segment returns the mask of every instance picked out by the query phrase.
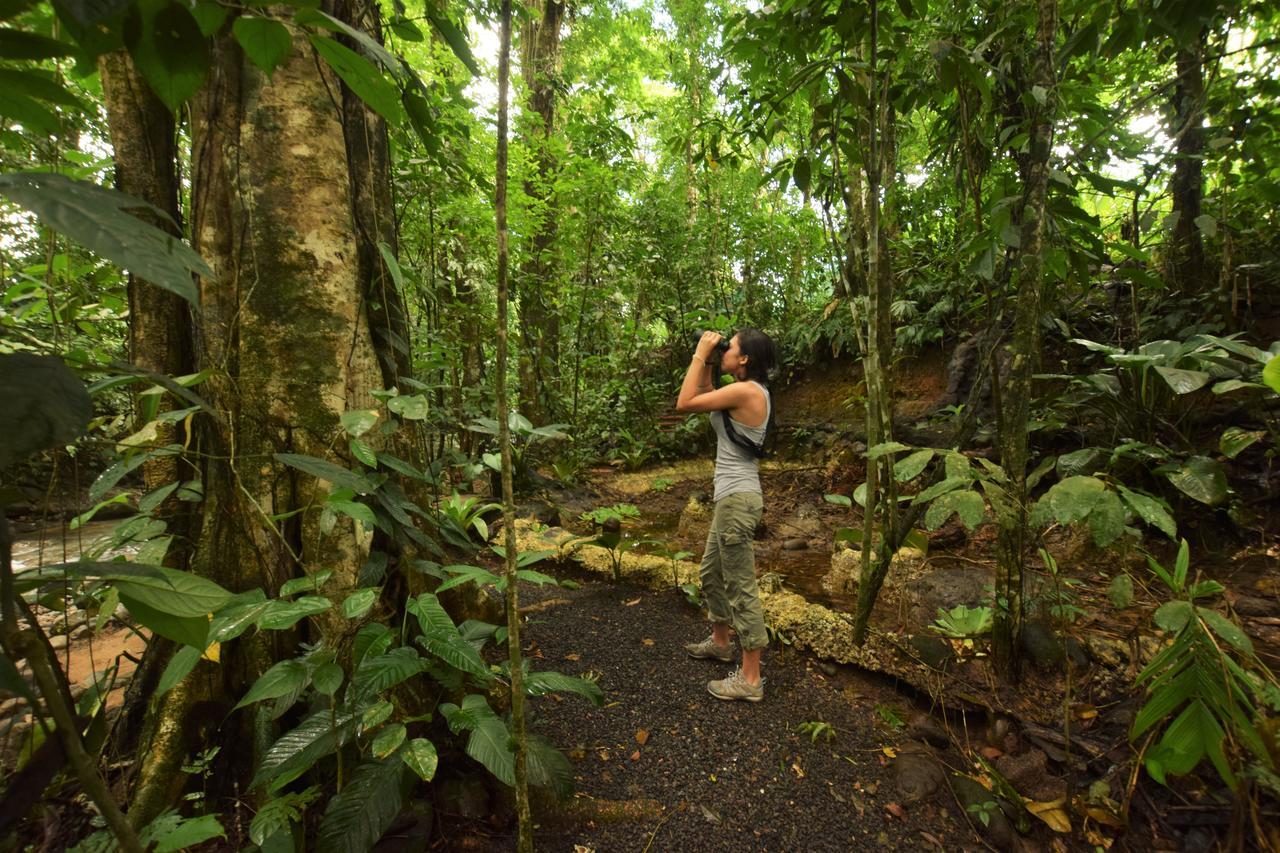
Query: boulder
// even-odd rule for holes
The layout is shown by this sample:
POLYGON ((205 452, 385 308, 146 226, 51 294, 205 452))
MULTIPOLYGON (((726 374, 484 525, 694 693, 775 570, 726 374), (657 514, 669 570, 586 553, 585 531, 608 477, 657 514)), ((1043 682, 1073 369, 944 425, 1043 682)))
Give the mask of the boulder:
POLYGON ((857 550, 847 549, 834 551, 831 560, 831 569, 824 576, 821 583, 823 590, 830 594, 845 594, 853 592, 857 587, 860 579, 862 552, 857 550))
POLYGON ((913 803, 931 800, 942 787, 946 779, 945 770, 927 746, 917 743, 908 743, 901 746, 893 763, 894 783, 906 803, 913 803))
POLYGON ((906 582, 903 589, 903 596, 908 607, 908 616, 910 624, 923 627, 929 625, 936 618, 938 609, 949 610, 961 604, 971 607, 992 604, 992 594, 989 589, 994 581, 991 572, 975 567, 940 569, 926 572, 906 582))
POLYGON ((680 537, 700 541, 705 539, 709 530, 712 516, 712 507, 710 503, 699 499, 697 495, 690 497, 680 515, 677 526, 677 532, 680 537))

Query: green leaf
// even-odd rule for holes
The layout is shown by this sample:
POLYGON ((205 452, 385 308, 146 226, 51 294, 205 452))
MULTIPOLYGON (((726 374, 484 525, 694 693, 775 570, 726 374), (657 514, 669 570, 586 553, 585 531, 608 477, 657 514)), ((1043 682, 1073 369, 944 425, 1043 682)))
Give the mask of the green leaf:
POLYGON ((1217 222, 1216 218, 1208 214, 1202 214, 1195 217, 1193 221, 1196 226, 1206 237, 1211 238, 1215 237, 1217 233, 1217 222))
POLYGON ((1115 492, 1107 490, 1100 494, 1088 516, 1088 522, 1095 544, 1102 548, 1107 547, 1123 534, 1125 525, 1125 509, 1119 497, 1115 492))
POLYGON ((168 0, 138 0, 138 4, 125 16, 123 34, 125 44, 136 66, 151 88, 171 112, 177 113, 183 104, 201 87, 209 64, 207 41, 199 25, 185 4, 168 0))
POLYGON ((400 812, 402 805, 401 779, 404 767, 403 762, 398 759, 387 761, 375 761, 362 763, 341 790, 330 800, 318 831, 316 848, 319 853, 347 853, 372 849, 400 812))
POLYGON ((296 778, 320 760, 345 744, 353 732, 355 715, 350 713, 340 713, 331 721, 330 710, 322 710, 305 719, 299 726, 279 738, 269 749, 251 783, 254 788, 271 781, 271 789, 277 789, 296 778))
POLYGON ((416 656, 412 649, 398 649, 393 652, 375 657, 367 657, 356 670, 352 680, 352 685, 356 697, 369 697, 379 694, 396 685, 428 669, 428 662, 416 656))
POLYGON ((274 457, 277 461, 339 487, 349 489, 361 495, 368 494, 376 490, 379 484, 365 476, 330 462, 313 456, 288 453, 275 453, 274 457))
POLYGON ((5 28, 0 30, 0 58, 23 60, 41 60, 73 55, 71 45, 34 33, 15 29, 5 28))
POLYGON ((0 470, 38 451, 68 444, 84 433, 93 414, 92 401, 83 383, 57 357, 19 353, 0 353, 0 398, 6 402, 0 409, 0 470))
POLYGON ((1108 588, 1108 597, 1112 605, 1119 609, 1125 609, 1133 603, 1134 597, 1134 589, 1132 577, 1126 573, 1121 573, 1113 578, 1108 588))
POLYGON ((364 616, 372 607, 377 600, 381 589, 375 588, 367 588, 358 590, 347 597, 343 602, 342 608, 345 616, 352 619, 364 616))
POLYGON ((438 765, 438 756, 435 746, 430 740, 423 738, 416 738, 409 741, 401 753, 402 760, 424 781, 430 781, 434 778, 438 765))
POLYGON ((934 451, 930 449, 924 449, 911 454, 897 462, 894 467, 894 476, 897 481, 902 482, 910 481, 923 472, 934 455, 934 451))
POLYGON ((374 410, 348 410, 340 415, 340 422, 349 435, 356 437, 361 436, 375 426, 378 420, 378 412, 374 410))
POLYGON ((120 598, 130 613, 133 620, 159 635, 180 643, 203 649, 207 646, 210 622, 206 616, 180 616, 156 609, 146 602, 132 598, 120 590, 120 598))
POLYGON ((352 91, 373 110, 387 120, 390 125, 399 126, 403 115, 398 91, 371 62, 360 55, 330 38, 318 35, 310 35, 309 40, 316 51, 352 91))
POLYGON ((966 488, 974 481, 968 476, 961 477, 950 477, 925 489, 913 497, 912 505, 925 503, 957 489, 966 488))
POLYGON ((397 723, 382 729, 374 739, 372 746, 372 753, 376 758, 383 759, 388 757, 397 751, 406 738, 407 731, 405 725, 397 723))
POLYGON ((435 12, 431 9, 426 9, 426 13, 432 25, 443 38, 457 57, 474 76, 479 76, 481 72, 477 63, 471 52, 465 33, 461 30, 449 19, 443 15, 435 12))
POLYGON ((333 569, 324 569, 310 575, 285 581, 281 586, 279 592, 279 597, 284 598, 303 591, 318 592, 330 578, 333 573, 333 569))
POLYGON ((1192 615, 1192 606, 1188 601, 1175 600, 1166 603, 1157 609, 1153 617, 1155 624, 1163 630, 1170 633, 1176 633, 1186 626, 1192 615))
POLYGON ((1254 655, 1254 650, 1250 639, 1240 627, 1230 620, 1213 610, 1202 607, 1195 607, 1196 612, 1199 616, 1211 629, 1217 635, 1240 651, 1248 655, 1254 655))
POLYGON ((408 420, 423 420, 427 418, 429 413, 429 407, 426 398, 421 395, 396 396, 387 401, 388 410, 408 420))
POLYGON ((1055 468, 1058 476, 1063 479, 1074 476, 1092 474, 1101 467, 1105 454, 1101 449, 1090 447, 1064 454, 1056 458, 1055 468))
POLYGON ((808 157, 798 157, 795 162, 792 173, 793 182, 803 195, 809 192, 811 176, 811 163, 808 157))
POLYGON ((1177 532, 1174 520, 1165 507, 1158 499, 1129 489, 1122 485, 1117 484, 1118 489, 1125 502, 1143 521, 1159 530, 1172 539, 1176 538, 1177 532))
POLYGON ((390 718, 394 711, 394 705, 386 700, 381 700, 365 709, 361 715, 360 730, 364 732, 374 729, 390 718))
POLYGON ((214 279, 212 271, 190 247, 170 234, 125 212, 131 210, 146 210, 162 218, 166 215, 149 204, 114 190, 55 174, 27 172, 0 175, 0 193, 35 214, 47 226, 66 235, 94 253, 127 269, 146 281, 173 292, 194 304, 198 301, 192 274, 214 279))
POLYGON ((572 796, 574 784, 574 775, 572 766, 567 757, 543 737, 535 734, 529 736, 527 753, 528 777, 531 784, 549 788, 562 799, 572 796))
POLYGON ((1210 382, 1212 377, 1208 372, 1189 370, 1156 365, 1154 369, 1177 394, 1182 395, 1191 393, 1202 388, 1210 382))
MULTIPOLYGON (((303 810, 321 794, 318 786, 312 786, 299 793, 287 793, 262 805, 251 822, 249 834, 251 842, 262 846, 275 835, 288 832, 292 824, 301 821, 303 810)), ((293 847, 291 839, 288 850, 292 853, 293 847)))
POLYGON ((10 658, 4 655, 0 655, 0 687, 8 692, 25 698, 32 706, 36 705, 35 697, 30 687, 10 658))
POLYGON ((258 619, 258 627, 263 630, 284 630, 292 627, 301 619, 327 611, 332 605, 329 599, 318 596, 304 596, 294 601, 270 601, 266 610, 258 619))
POLYGON ((287 59, 292 49, 292 37, 288 29, 283 23, 266 17, 243 15, 235 19, 232 27, 233 35, 251 61, 269 77, 287 59))
POLYGON ((412 601, 409 610, 418 618, 421 629, 424 634, 432 634, 456 632, 456 627, 436 596, 431 593, 422 593, 418 598, 412 601))
POLYGON ((1273 391, 1280 395, 1280 354, 1269 359, 1263 368, 1262 375, 1263 382, 1273 391))
POLYGON ((1241 452, 1266 436, 1264 431, 1260 430, 1252 431, 1247 431, 1239 427, 1232 426, 1225 429, 1219 440, 1219 448, 1221 453, 1228 458, 1235 459, 1241 452))
POLYGON ((123 574, 115 572, 104 574, 103 578, 114 582, 121 595, 143 603, 156 610, 178 616, 203 617, 219 609, 231 600, 232 594, 211 580, 189 573, 159 566, 147 567, 153 571, 145 575, 123 574))
POLYGON ((824 500, 829 503, 848 508, 852 508, 852 501, 850 497, 839 494, 824 494, 824 500))
POLYGON ((534 696, 558 692, 570 692, 584 697, 597 707, 603 706, 604 694, 598 684, 589 680, 553 671, 532 672, 525 676, 524 686, 527 693, 534 696))
POLYGON ((54 136, 60 132, 61 122, 55 112, 18 90, 0 88, 0 116, 23 126, 26 130, 43 134, 47 136, 54 136))
POLYGON ((360 522, 366 530, 371 531, 378 526, 376 517, 372 509, 369 505, 347 500, 336 500, 331 498, 326 501, 326 506, 334 512, 340 513, 360 522))
POLYGON ((288 659, 275 664, 259 677, 233 710, 261 701, 298 693, 309 681, 308 667, 300 660, 288 659))
POLYGON ((1227 496, 1227 482, 1225 473, 1219 463, 1212 458, 1201 456, 1192 456, 1174 470, 1166 472, 1166 476, 1173 485, 1188 496, 1204 504, 1212 506, 1223 503, 1227 496))
POLYGON ((1106 492, 1105 484, 1096 478, 1087 476, 1073 476, 1063 480, 1052 487, 1045 496, 1053 518, 1063 525, 1067 525, 1083 520, 1106 492))
POLYGON ((867 459, 876 459, 883 456, 911 449, 910 446, 894 441, 889 441, 874 446, 868 449, 865 454, 867 459))
POLYGON ((333 696, 341 685, 345 677, 345 673, 340 665, 331 661, 318 666, 312 677, 312 682, 317 691, 324 695, 333 696))
POLYGON ((202 653, 201 649, 184 645, 174 653, 166 667, 155 689, 155 695, 162 695, 180 683, 187 676, 200 660, 202 653))
POLYGON ((375 656, 383 654, 388 649, 393 638, 392 632, 387 626, 374 622, 361 627, 357 633, 353 644, 354 662, 357 666, 369 655, 375 656))
POLYGON ((448 663, 453 668, 470 674, 485 682, 491 681, 493 676, 487 665, 480 657, 473 646, 456 633, 428 635, 419 639, 420 643, 432 654, 448 663))
POLYGON ((138 834, 145 847, 155 841, 154 853, 171 853, 198 845, 215 837, 226 837, 226 833, 219 821, 218 816, 212 814, 191 818, 178 817, 174 825, 165 827, 159 832, 154 829, 160 822, 159 818, 138 834))
POLYGON ((932 502, 925 514, 925 524, 928 529, 933 530, 941 526, 953 514, 958 514, 962 522, 968 530, 973 531, 981 524, 985 517, 985 503, 981 495, 971 490, 949 492, 939 497, 932 502))

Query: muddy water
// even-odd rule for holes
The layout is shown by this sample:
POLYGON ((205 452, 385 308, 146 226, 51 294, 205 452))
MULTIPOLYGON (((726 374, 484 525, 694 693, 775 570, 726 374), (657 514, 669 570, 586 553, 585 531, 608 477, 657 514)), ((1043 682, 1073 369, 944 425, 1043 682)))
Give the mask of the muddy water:
MULTIPOLYGON (((20 535, 13 545, 13 564, 16 573, 42 566, 78 560, 82 553, 91 552, 108 542, 111 536, 120 524, 119 520, 90 521, 75 530, 71 530, 64 524, 51 525, 39 530, 20 535)), ((99 558, 108 559, 119 554, 129 554, 137 550, 136 544, 105 551, 99 558)))

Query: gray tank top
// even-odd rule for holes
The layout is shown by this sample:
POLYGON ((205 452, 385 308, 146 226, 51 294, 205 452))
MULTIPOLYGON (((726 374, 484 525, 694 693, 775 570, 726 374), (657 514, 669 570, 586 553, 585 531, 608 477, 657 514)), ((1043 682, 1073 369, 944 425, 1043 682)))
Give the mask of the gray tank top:
MULTIPOLYGON (((717 447, 714 470, 714 494, 713 499, 717 501, 726 496, 742 492, 762 493, 758 473, 758 459, 731 441, 726 434, 720 417, 714 411, 709 418, 717 437, 717 447)), ((764 440, 772 405, 771 397, 767 388, 757 382, 751 381, 764 392, 766 399, 766 418, 759 427, 750 427, 733 418, 734 428, 741 436, 758 445, 764 440)))

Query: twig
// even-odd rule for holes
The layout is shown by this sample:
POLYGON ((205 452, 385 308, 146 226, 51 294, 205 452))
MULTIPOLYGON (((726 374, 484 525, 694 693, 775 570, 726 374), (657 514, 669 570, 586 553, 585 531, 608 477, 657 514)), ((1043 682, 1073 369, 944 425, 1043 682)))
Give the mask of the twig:
POLYGON ((680 802, 676 807, 671 809, 658 823, 650 835, 647 843, 643 849, 642 853, 648 853, 652 846, 658 832, 670 817, 678 811, 683 811, 686 804, 685 800, 680 802))

